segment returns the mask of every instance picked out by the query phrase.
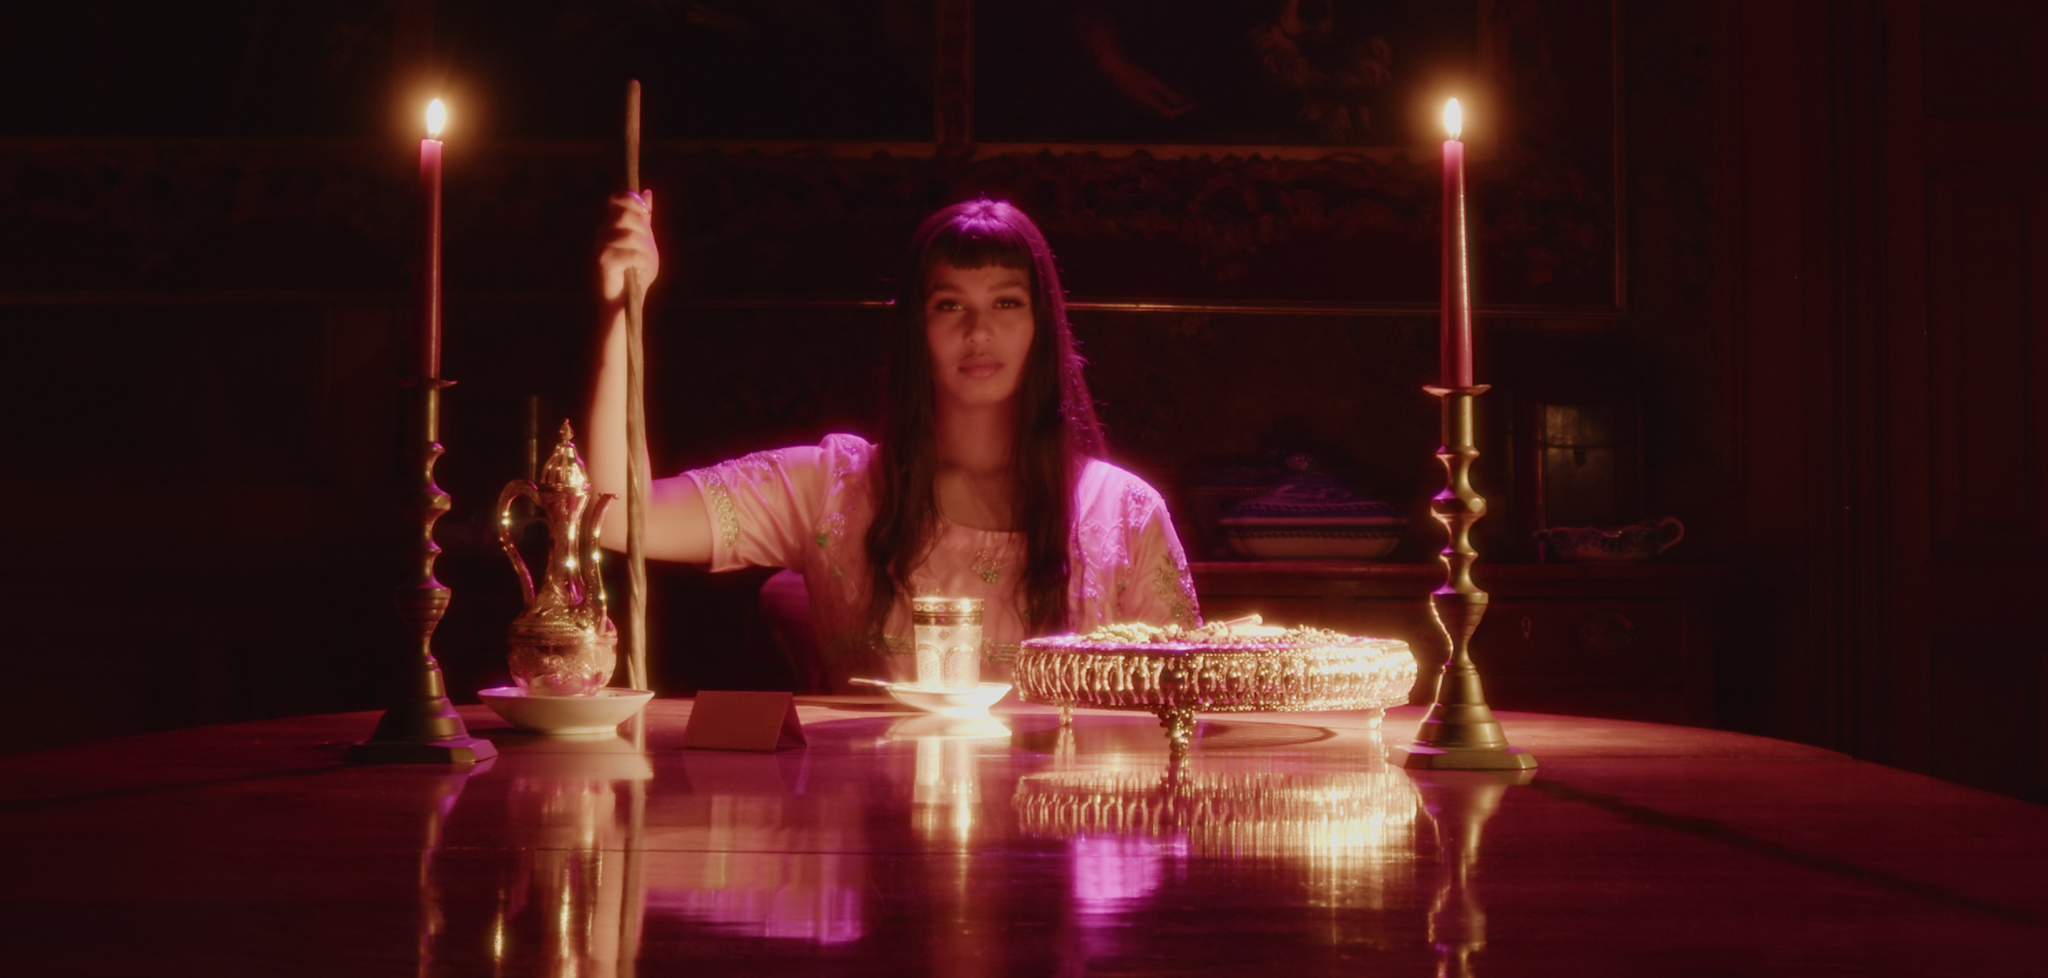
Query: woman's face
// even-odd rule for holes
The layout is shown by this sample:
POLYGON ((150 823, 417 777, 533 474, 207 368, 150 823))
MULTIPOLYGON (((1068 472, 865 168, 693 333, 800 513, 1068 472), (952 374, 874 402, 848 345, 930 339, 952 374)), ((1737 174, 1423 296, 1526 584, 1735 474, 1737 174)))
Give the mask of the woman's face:
POLYGON ((996 265, 964 270, 942 262, 927 277, 924 311, 927 341, 938 401, 964 407, 993 405, 1009 401, 1017 394, 1035 331, 1028 272, 996 265))

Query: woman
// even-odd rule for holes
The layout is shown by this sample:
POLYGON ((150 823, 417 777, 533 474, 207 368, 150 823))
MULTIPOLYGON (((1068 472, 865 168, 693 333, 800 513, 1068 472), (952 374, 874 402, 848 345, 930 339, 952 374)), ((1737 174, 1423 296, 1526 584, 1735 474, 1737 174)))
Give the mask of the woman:
MULTIPOLYGON (((1072 340, 1051 251, 1030 218, 1006 202, 983 200, 949 206, 923 222, 912 242, 895 309, 887 411, 879 446, 852 435, 828 435, 821 444, 766 452, 652 482, 645 532, 647 557, 708 564, 716 571, 751 565, 797 569, 805 578, 827 685, 839 689, 851 677, 914 678, 908 598, 915 593, 984 598, 984 677, 1007 679, 1007 662, 1023 638, 1124 622, 1201 624, 1186 562, 1160 495, 1138 478, 1102 460, 1103 439, 1072 340)), ((607 330, 587 432, 590 473, 598 491, 624 494, 624 277, 629 267, 650 284, 660 268, 650 222, 652 193, 614 196, 612 237, 601 254, 607 330)), ((602 530, 607 547, 624 545, 624 506, 613 506, 602 530)))

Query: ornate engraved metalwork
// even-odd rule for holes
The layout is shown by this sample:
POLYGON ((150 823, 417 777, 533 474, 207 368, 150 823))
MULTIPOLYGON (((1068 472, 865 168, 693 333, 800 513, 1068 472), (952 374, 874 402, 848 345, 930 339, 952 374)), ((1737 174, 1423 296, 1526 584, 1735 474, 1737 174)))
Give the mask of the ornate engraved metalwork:
POLYGON ((1222 624, 1199 630, 1133 625, 1106 626, 1089 635, 1056 636, 1025 641, 1011 672, 1021 699, 1062 707, 1063 719, 1076 707, 1146 711, 1159 716, 1176 757, 1188 751, 1196 713, 1382 709, 1405 701, 1416 678, 1416 666, 1407 644, 1398 640, 1354 637, 1319 629, 1288 629, 1222 624))
POLYGON ((539 695, 593 695, 608 683, 616 666, 618 634, 608 615, 600 564, 599 527, 614 495, 593 493, 585 467, 577 453, 570 424, 565 420, 559 431, 559 442, 542 470, 538 484, 522 479, 509 482, 498 497, 499 542, 520 580, 526 605, 509 629, 510 672, 520 688, 539 695), (549 530, 550 550, 544 581, 537 587, 512 537, 512 503, 521 498, 529 500, 542 516, 549 530))

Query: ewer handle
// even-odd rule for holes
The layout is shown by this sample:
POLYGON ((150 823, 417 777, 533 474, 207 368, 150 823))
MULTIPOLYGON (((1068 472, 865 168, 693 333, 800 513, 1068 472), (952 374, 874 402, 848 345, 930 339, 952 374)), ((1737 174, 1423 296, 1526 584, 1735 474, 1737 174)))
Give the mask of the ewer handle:
POLYGON ((501 492, 497 503, 498 525, 498 538, 502 548, 516 572, 522 587, 523 606, 531 606, 535 598, 535 589, 530 571, 517 549, 511 534, 512 519, 510 505, 519 498, 524 497, 538 510, 542 507, 538 490, 533 482, 523 479, 516 479, 507 483, 501 492))
POLYGON ((584 515, 580 544, 582 551, 578 556, 583 575, 584 601, 591 609, 590 621, 593 626, 602 630, 608 617, 608 610, 601 569, 600 529, 603 518, 610 505, 618 498, 615 494, 603 493, 595 495, 584 515))

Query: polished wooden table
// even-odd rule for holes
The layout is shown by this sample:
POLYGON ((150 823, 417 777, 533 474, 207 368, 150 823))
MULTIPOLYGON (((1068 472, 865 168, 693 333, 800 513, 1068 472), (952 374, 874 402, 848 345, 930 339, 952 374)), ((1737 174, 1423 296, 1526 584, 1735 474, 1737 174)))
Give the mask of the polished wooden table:
MULTIPOLYGON (((6 841, 0 972, 12 975, 1179 975, 2040 975, 2048 970, 2048 809, 1790 744, 1723 732, 1608 720, 1503 713, 1510 735, 1543 764, 1528 785, 1476 775, 1410 775, 1383 764, 1381 738, 1363 714, 1239 715, 1205 722, 1187 766, 1170 773, 1163 737, 1151 717, 1083 712, 1065 733, 1050 712, 1005 705, 988 721, 944 721, 871 699, 816 697, 801 706, 811 746, 774 755, 682 751, 689 700, 653 703, 645 755, 623 738, 571 741, 517 735, 477 707, 464 713, 503 753, 476 770, 343 765, 341 748, 371 731, 374 714, 298 718, 176 731, 0 758, 0 827, 6 841)), ((1419 716, 1411 707, 1389 715, 1387 738, 1405 740, 1419 716)))

